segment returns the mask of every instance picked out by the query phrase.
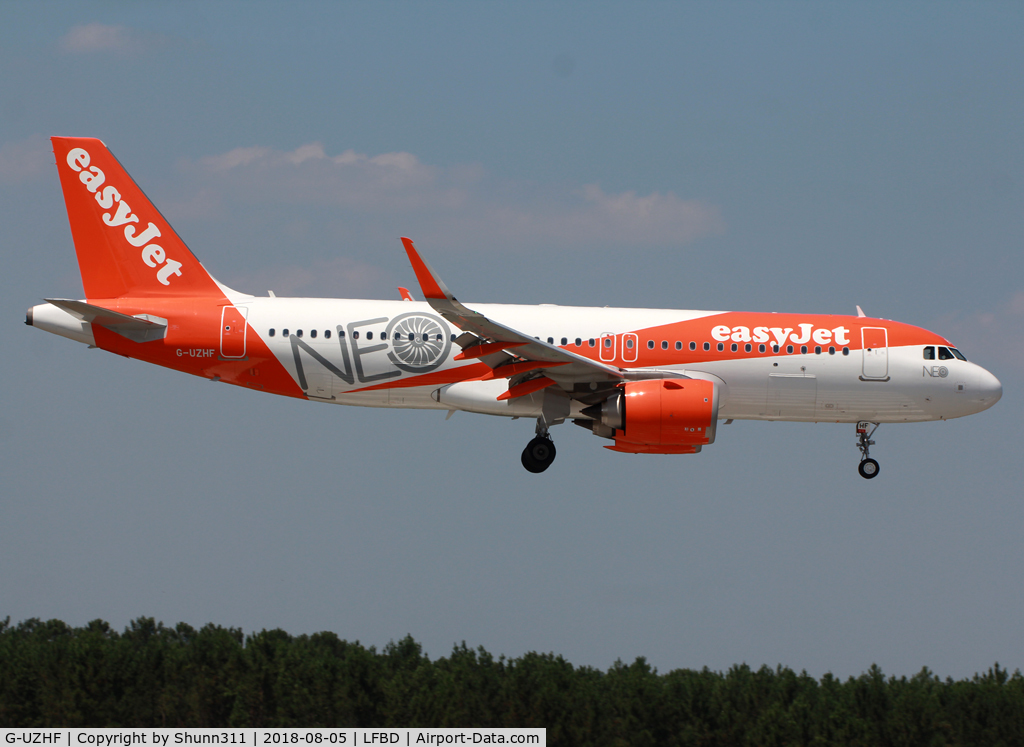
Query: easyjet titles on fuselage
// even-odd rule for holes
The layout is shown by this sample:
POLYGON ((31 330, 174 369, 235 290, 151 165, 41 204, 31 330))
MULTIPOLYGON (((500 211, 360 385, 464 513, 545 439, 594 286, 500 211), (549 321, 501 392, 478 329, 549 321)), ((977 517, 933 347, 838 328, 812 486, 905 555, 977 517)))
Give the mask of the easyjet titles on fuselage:
POLYGON ((746 326, 729 327, 723 324, 713 327, 711 334, 716 341, 723 341, 767 343, 774 335, 775 345, 780 346, 789 342, 802 345, 813 340, 816 345, 847 345, 850 341, 847 336, 851 330, 842 326, 830 329, 824 328, 816 328, 812 323, 799 323, 799 334, 794 333, 794 328, 771 328, 762 326, 754 327, 753 332, 746 326))

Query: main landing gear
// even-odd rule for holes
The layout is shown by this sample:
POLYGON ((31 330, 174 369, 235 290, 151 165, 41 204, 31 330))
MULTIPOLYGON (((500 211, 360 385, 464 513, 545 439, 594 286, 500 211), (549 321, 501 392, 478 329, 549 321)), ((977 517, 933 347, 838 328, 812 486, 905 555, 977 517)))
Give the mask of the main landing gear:
POLYGON ((537 435, 527 445, 522 454, 521 460, 524 467, 532 473, 540 473, 545 471, 554 461, 556 454, 556 448, 550 437, 544 418, 539 418, 537 425, 537 435))
POLYGON ((879 466, 878 462, 869 456, 869 452, 870 446, 875 444, 871 437, 880 425, 874 424, 864 421, 857 423, 856 430, 858 441, 857 446, 861 453, 861 459, 858 469, 859 474, 866 479, 871 479, 877 476, 879 470, 879 466), (871 425, 875 426, 869 430, 868 430, 871 425))
POLYGON ((529 471, 533 473, 540 473, 546 470, 554 460, 556 455, 556 448, 549 436, 538 436, 530 441, 522 453, 522 464, 529 471))

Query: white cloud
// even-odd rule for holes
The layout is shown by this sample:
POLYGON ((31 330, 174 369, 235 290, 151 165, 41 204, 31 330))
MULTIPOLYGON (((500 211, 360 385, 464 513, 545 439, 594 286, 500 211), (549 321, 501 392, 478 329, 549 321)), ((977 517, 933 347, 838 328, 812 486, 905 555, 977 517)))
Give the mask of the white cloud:
POLYGON ((451 245, 554 243, 569 246, 617 243, 629 245, 679 245, 725 230, 718 208, 701 201, 683 199, 671 192, 642 194, 632 191, 610 194, 595 184, 566 189, 531 188, 500 183, 477 166, 438 167, 424 163, 409 152, 390 152, 372 156, 351 150, 330 157, 321 143, 313 142, 286 152, 263 147, 244 147, 183 164, 184 169, 217 191, 224 201, 326 205, 377 214, 385 213, 405 230, 410 224, 432 239, 451 245))
POLYGON ((230 287, 258 295, 270 289, 280 296, 299 296, 309 293, 311 289, 318 289, 335 297, 359 297, 365 293, 366 288, 381 284, 386 278, 386 274, 378 267, 346 257, 339 257, 330 259, 313 261, 309 266, 294 265, 260 268, 251 272, 242 272, 225 276, 224 280, 230 287))
POLYGON ((309 143, 289 152, 276 151, 263 147, 237 148, 223 154, 201 158, 195 165, 201 173, 213 177, 225 191, 231 191, 251 201, 270 199, 292 203, 302 202, 350 207, 358 210, 448 208, 465 201, 465 194, 452 184, 446 184, 441 170, 421 163, 414 155, 402 152, 380 154, 372 157, 350 150, 333 157, 327 155, 321 143, 309 143))
POLYGON ((126 55, 138 54, 155 47, 164 46, 171 40, 167 37, 151 32, 146 32, 120 25, 109 25, 95 22, 72 27, 60 40, 59 47, 62 51, 69 54, 112 53, 126 55))
POLYGON ((718 209, 703 202, 683 200, 670 192, 663 194, 656 192, 641 197, 632 191, 615 194, 607 194, 597 185, 587 185, 553 204, 526 206, 490 206, 482 218, 494 224, 492 228, 512 233, 524 239, 543 239, 565 244, 619 243, 637 245, 666 245, 687 243, 701 237, 724 232, 724 225, 718 209))
POLYGON ((201 165, 214 172, 224 172, 242 166, 246 166, 263 159, 270 155, 270 149, 259 147, 250 147, 246 148, 236 148, 222 155, 206 157, 200 160, 201 165))
POLYGON ((24 140, 6 143, 0 147, 0 184, 15 184, 49 174, 56 177, 51 144, 47 138, 37 134, 24 140))

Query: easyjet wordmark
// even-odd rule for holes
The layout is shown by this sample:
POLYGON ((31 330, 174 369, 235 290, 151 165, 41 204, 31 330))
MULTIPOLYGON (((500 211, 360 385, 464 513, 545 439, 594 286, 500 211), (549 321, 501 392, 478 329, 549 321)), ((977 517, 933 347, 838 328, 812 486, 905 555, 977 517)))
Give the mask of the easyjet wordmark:
POLYGON ((116 209, 112 212, 103 213, 102 218, 105 225, 114 228, 124 226, 123 233, 127 242, 134 247, 141 248, 141 260, 150 268, 159 268, 156 273, 157 280, 164 285, 170 285, 170 276, 181 276, 181 263, 167 257, 164 248, 151 241, 161 236, 160 228, 150 221, 142 232, 137 231, 138 217, 121 197, 119 190, 113 185, 103 186, 106 180, 104 172, 91 164, 91 155, 84 148, 74 148, 67 153, 67 162, 70 168, 79 174, 79 178, 89 192, 94 194, 96 201, 102 209, 109 210, 116 204, 116 209))

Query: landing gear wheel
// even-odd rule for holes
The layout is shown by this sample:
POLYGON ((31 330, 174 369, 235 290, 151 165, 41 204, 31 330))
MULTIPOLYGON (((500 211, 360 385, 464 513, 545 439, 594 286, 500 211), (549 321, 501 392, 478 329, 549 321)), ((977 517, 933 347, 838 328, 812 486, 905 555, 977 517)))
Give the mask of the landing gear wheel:
POLYGON ((871 458, 867 458, 860 462, 858 469, 859 474, 866 479, 871 479, 877 476, 879 469, 879 465, 877 461, 871 458))
POLYGON ((538 436, 531 440, 523 451, 521 460, 524 467, 532 473, 540 473, 546 470, 555 459, 556 451, 554 443, 548 438, 538 436))
POLYGON ((857 446, 861 453, 861 459, 858 469, 859 474, 866 479, 872 479, 877 476, 879 469, 878 462, 869 456, 870 447, 876 443, 871 438, 879 426, 876 422, 875 424, 865 421, 857 422, 856 430, 857 438, 857 446))

